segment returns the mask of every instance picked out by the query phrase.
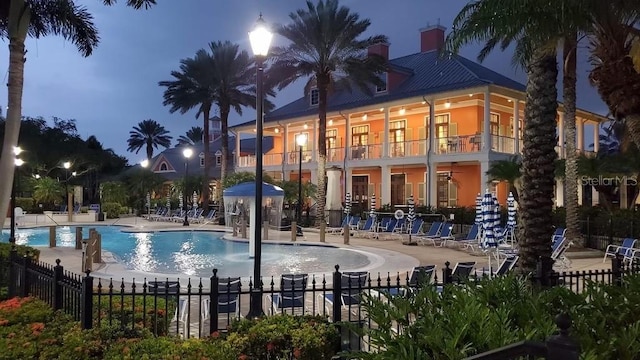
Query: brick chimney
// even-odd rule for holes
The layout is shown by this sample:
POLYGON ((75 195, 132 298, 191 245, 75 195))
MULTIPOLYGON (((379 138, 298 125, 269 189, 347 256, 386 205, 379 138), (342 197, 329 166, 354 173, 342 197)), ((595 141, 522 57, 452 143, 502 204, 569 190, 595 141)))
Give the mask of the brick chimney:
POLYGON ((377 43, 368 47, 368 55, 374 54, 382 56, 385 60, 389 60, 389 48, 390 44, 388 43, 377 43))
POLYGON ((446 28, 438 24, 439 25, 430 26, 420 29, 421 52, 426 52, 436 50, 441 50, 444 45, 445 33, 446 28))

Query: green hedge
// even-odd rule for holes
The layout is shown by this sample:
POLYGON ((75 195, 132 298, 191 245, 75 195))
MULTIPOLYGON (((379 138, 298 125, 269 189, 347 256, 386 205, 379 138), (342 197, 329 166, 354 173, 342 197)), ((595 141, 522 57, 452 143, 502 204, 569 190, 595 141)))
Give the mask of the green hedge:
POLYGON ((127 212, 128 208, 120 205, 119 203, 109 202, 107 203, 102 204, 102 212, 106 213, 107 214, 107 218, 112 219, 121 217, 120 216, 120 214, 123 214, 127 212))

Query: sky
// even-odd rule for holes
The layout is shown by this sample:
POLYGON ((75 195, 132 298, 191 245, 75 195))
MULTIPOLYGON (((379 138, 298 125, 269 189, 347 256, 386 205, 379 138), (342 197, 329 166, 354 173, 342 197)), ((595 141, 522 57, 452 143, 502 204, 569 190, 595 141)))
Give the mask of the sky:
MULTIPOLYGON (((260 12, 268 23, 287 23, 289 13, 305 6, 303 0, 159 0, 157 6, 149 10, 135 10, 125 6, 125 0, 112 7, 104 7, 101 0, 76 0, 77 3, 86 5, 93 15, 101 37, 100 45, 90 57, 84 59, 71 43, 57 37, 27 40, 27 61, 25 65, 25 81, 22 115, 76 119, 78 132, 83 139, 93 134, 108 148, 136 163, 144 158, 144 151, 137 154, 126 152, 129 130, 144 119, 153 119, 168 129, 175 140, 193 126, 202 126, 202 121, 195 118, 195 112, 170 114, 168 107, 162 105, 164 88, 158 87, 158 81, 171 80, 170 71, 179 69, 179 60, 192 56, 211 41, 230 40, 251 53, 247 33, 254 25, 260 12)), ((392 3, 387 0, 341 0, 342 4, 372 21, 366 35, 385 34, 389 37, 391 59, 419 52, 419 29, 439 22, 449 30, 454 18, 468 0, 399 0, 392 3)), ((578 107, 587 110, 606 115, 607 109, 594 89, 588 83, 588 68, 586 44, 579 49, 578 82, 578 107)), ((526 79, 524 72, 511 65, 511 53, 497 50, 484 61, 484 66, 524 83, 526 79)), ((304 79, 280 92, 273 102, 279 107, 301 97, 304 79)), ((242 115, 234 113, 230 115, 230 125, 255 119, 255 110, 246 107, 242 115)), ((5 46, 0 47, 0 67, 5 69, 3 77, 6 83, 8 64, 8 42, 4 40, 5 46)), ((460 55, 475 61, 481 44, 471 44, 461 50, 460 55)), ((0 87, 0 106, 6 107, 7 87, 0 87)), ((276 36, 275 44, 286 44, 285 40, 276 36)), ((584 145, 592 144, 588 138, 584 145)))

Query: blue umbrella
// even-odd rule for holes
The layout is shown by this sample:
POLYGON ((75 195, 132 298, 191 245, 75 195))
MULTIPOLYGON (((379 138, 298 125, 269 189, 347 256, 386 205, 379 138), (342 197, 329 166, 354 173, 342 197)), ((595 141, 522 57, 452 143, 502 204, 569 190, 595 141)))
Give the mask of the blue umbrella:
POLYGON ((491 247, 496 247, 496 243, 494 231, 495 221, 495 205, 493 197, 491 193, 487 190, 483 198, 482 203, 483 223, 482 221, 483 234, 481 238, 481 246, 483 249, 487 249, 491 247))

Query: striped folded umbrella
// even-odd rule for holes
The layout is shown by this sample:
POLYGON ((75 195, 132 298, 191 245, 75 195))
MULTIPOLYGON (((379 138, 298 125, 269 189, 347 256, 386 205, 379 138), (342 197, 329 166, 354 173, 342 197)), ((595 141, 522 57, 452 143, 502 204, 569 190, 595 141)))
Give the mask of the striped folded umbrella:
POLYGON ((494 206, 493 210, 494 212, 494 237, 497 243, 503 240, 503 238, 504 232, 500 231, 498 231, 502 229, 501 222, 501 217, 500 206, 496 196, 494 192, 492 195, 494 206))
POLYGON ((482 204, 483 198, 480 193, 478 193, 476 199, 476 212, 475 223, 479 225, 482 224, 483 220, 482 204))
POLYGON ((495 219, 495 212, 494 207, 495 207, 492 194, 487 190, 485 193, 482 202, 483 223, 482 221, 483 234, 481 240, 481 245, 483 249, 487 249, 491 247, 495 247, 497 245, 496 243, 494 231, 495 219))
POLYGON ((408 213, 407 220, 409 221, 410 225, 413 224, 414 221, 416 216, 415 215, 415 204, 413 195, 410 195, 409 199, 408 200, 408 213))
POLYGON ((171 209, 171 198, 170 193, 167 193, 166 203, 166 207, 169 209, 171 209))
POLYGON ((179 203, 179 207, 182 211, 183 205, 183 194, 181 190, 179 193, 178 199, 179 203))
POLYGON ((198 195, 196 191, 194 191, 192 197, 193 209, 196 209, 198 206, 198 195))
POLYGON ((371 198, 370 199, 370 211, 369 215, 370 217, 375 219, 376 215, 376 199, 375 194, 372 194, 371 198))
POLYGON ((146 206, 149 210, 151 206, 151 196, 149 192, 148 192, 146 196, 146 206))
POLYGON ((510 192, 507 199, 507 212, 508 216, 507 223, 507 227, 514 229, 516 226, 516 216, 515 199, 512 193, 513 192, 510 192))
POLYGON ((344 214, 349 215, 351 212, 351 195, 350 193, 346 193, 345 198, 344 214))

